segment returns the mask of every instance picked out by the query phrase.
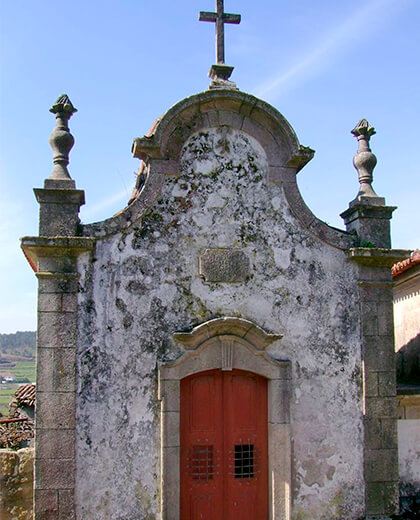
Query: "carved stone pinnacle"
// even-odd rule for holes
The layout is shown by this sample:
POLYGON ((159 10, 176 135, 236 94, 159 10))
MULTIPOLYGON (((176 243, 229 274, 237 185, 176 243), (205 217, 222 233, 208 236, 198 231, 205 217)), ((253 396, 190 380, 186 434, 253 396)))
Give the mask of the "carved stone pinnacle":
POLYGON ((366 197, 370 197, 379 198, 372 187, 373 177, 373 171, 377 162, 377 158, 371 151, 369 143, 370 137, 376 133, 374 127, 370 126, 366 119, 361 119, 351 132, 358 139, 358 149, 356 154, 353 159, 353 164, 358 172, 360 185, 359 192, 354 202, 360 201, 366 197))
POLYGON ((66 94, 62 94, 49 111, 56 115, 56 126, 49 139, 50 145, 53 151, 53 160, 54 166, 49 179, 53 180, 72 181, 67 168, 69 161, 69 153, 74 144, 74 139, 68 127, 68 121, 73 114, 77 111, 66 94))
POLYGON ((62 94, 57 100, 54 105, 50 108, 50 112, 54 113, 55 114, 62 112, 64 112, 69 113, 68 120, 73 114, 73 113, 77 112, 77 110, 73 105, 69 98, 66 94, 62 94))
POLYGON ((368 141, 372 135, 376 134, 374 127, 370 126, 367 120, 365 119, 361 119, 357 124, 353 130, 350 132, 356 137, 363 135, 367 137, 368 141))

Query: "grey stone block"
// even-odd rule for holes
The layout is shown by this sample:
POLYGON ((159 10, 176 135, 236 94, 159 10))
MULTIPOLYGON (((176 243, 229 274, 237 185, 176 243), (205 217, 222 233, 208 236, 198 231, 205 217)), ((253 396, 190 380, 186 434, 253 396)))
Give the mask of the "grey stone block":
POLYGON ((396 419, 380 419, 381 425, 381 442, 383 448, 394 449, 398 448, 398 424, 396 419))
POLYGON ((376 418, 372 419, 365 419, 365 445, 367 449, 372 450, 380 449, 382 446, 382 439, 381 437, 382 433, 382 429, 381 420, 376 418))
POLYGON ((75 393, 64 393, 38 392, 36 399, 36 408, 37 418, 36 427, 42 429, 75 429, 75 393))
POLYGON ((219 125, 226 125, 230 127, 232 127, 241 128, 243 124, 244 120, 244 116, 230 111, 219 111, 218 115, 219 121, 219 125))
POLYGON ((373 482, 392 482, 398 480, 398 454, 396 449, 391 449, 387 450, 383 449, 377 450, 367 450, 365 453, 365 476, 368 481, 373 482))
POLYGON ((378 382, 378 374, 379 373, 371 371, 373 372, 366 372, 365 375, 365 393, 367 397, 376 397, 379 395, 378 382))
POLYGON ((67 489, 74 489, 75 483, 75 463, 74 459, 35 459, 35 476, 36 484, 38 489, 48 489, 52 490, 67 489))
POLYGON ((55 273, 41 272, 37 273, 38 283, 38 289, 39 293, 73 293, 77 292, 78 288, 78 279, 79 277, 77 273, 55 273))
POLYGON ((34 519, 39 520, 58 520, 58 492, 54 490, 39 489, 35 489, 34 495, 35 496, 34 519))
POLYGON ((42 203, 40 207, 40 215, 39 236, 73 236, 77 234, 77 227, 79 223, 79 218, 78 214, 80 204, 60 204, 42 203))
POLYGON ((76 350, 64 348, 57 349, 39 348, 37 352, 37 385, 38 391, 74 392, 76 389, 76 350))
POLYGON ((384 501, 383 497, 384 491, 384 483, 380 482, 366 482, 366 511, 367 515, 375 515, 375 516, 384 514, 384 501))
POLYGON ((37 429, 35 441, 36 453, 37 459, 49 459, 53 458, 57 459, 61 458, 66 459, 72 459, 75 455, 75 430, 51 430, 37 429))
POLYGON ((371 371, 373 370, 378 371, 391 371, 395 369, 395 362, 394 341, 392 336, 362 336, 362 352, 365 363, 366 370, 371 371))
POLYGON ((53 383, 53 390, 60 392, 76 392, 76 349, 68 348, 63 348, 61 349, 54 349, 54 360, 53 383))
POLYGON ((389 515, 394 515, 399 513, 399 485, 398 481, 394 481, 396 482, 384 483, 384 512, 389 515))
POLYGON ((161 382, 161 393, 160 397, 163 401, 163 412, 179 412, 180 408, 180 398, 179 381, 165 380, 161 382))
MULTIPOLYGON (((378 283, 374 282, 360 282, 359 285, 359 289, 361 301, 368 302, 385 302, 389 303, 393 301, 392 282, 382 282, 378 283)), ((369 268, 364 267, 364 271, 369 268)), ((373 274, 372 272, 372 277, 374 277, 373 274)))
POLYGON ((163 443, 165 448, 176 447, 180 447, 179 430, 180 416, 179 412, 165 412, 163 420, 164 421, 163 438, 163 443))
POLYGON ((50 272, 53 274, 59 274, 68 272, 69 273, 76 273, 76 262, 74 256, 64 256, 63 252, 54 256, 51 255, 51 251, 47 253, 41 254, 38 255, 38 261, 39 271, 45 271, 50 272))
POLYGON ((76 519, 74 489, 69 489, 61 490, 60 488, 59 492, 59 520, 74 520, 76 519))
POLYGON ((38 310, 42 312, 60 312, 62 307, 62 295, 55 293, 38 293, 38 310))
POLYGON ((38 337, 37 335, 38 346, 42 348, 76 348, 76 337, 77 317, 76 313, 62 313, 40 312, 38 314, 38 337))
POLYGON ((361 317, 362 331, 363 335, 368 336, 374 336, 378 334, 378 311, 376 302, 366 301, 367 302, 362 301, 361 306, 361 317))
POLYGON ((388 302, 380 302, 378 305, 378 331, 379 335, 390 336, 394 335, 394 326, 393 307, 392 300, 388 302))
POLYGON ((77 295, 75 294, 63 294, 62 297, 62 311, 65 312, 76 312, 77 310, 77 295))
POLYGON ((379 372, 378 377, 379 395, 386 397, 396 397, 396 371, 389 371, 387 372, 379 372))
POLYGON ((391 397, 382 397, 372 398, 368 397, 366 400, 366 413, 367 417, 372 418, 396 418, 396 399, 391 397))
POLYGON ((273 424, 290 424, 290 380, 283 380, 279 379, 277 380, 272 380, 268 386, 269 418, 269 422, 273 424))
POLYGON ((37 348, 37 366, 36 364, 37 371, 36 380, 38 392, 49 392, 53 391, 53 382, 54 360, 54 353, 56 349, 37 348))

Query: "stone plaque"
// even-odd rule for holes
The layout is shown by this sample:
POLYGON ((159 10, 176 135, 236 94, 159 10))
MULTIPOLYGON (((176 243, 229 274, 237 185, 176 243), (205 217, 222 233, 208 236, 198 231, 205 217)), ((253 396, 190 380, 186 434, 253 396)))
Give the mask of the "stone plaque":
POLYGON ((236 249, 206 249, 203 254, 199 256, 199 273, 208 282, 222 282, 226 283, 239 282, 243 282, 250 275, 250 265, 249 260, 243 251, 236 249))

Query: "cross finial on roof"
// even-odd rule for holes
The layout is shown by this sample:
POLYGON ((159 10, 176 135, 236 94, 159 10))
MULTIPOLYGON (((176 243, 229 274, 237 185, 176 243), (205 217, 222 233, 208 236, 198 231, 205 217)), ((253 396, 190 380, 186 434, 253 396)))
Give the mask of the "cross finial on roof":
POLYGON ((213 22, 215 23, 216 35, 216 64, 212 66, 209 75, 211 77, 215 80, 219 79, 227 81, 230 76, 234 68, 225 65, 224 25, 226 23, 235 24, 239 24, 241 20, 241 15, 237 14, 229 14, 224 12, 224 0, 216 0, 216 12, 200 12, 199 17, 199 21, 213 22))

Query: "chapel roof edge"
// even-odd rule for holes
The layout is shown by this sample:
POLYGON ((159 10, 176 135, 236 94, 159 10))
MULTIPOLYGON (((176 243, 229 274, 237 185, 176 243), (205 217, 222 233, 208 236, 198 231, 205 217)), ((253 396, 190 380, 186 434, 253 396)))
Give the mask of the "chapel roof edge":
MULTIPOLYGON (((292 155, 302 155, 307 160, 299 159, 299 171, 313 156, 315 151, 308 147, 302 146, 293 127, 281 112, 269 103, 251 94, 239 90, 227 89, 210 89, 184 98, 173 105, 164 115, 157 119, 149 132, 142 137, 134 138, 132 146, 133 156, 140 159, 157 158, 164 158, 164 151, 160 149, 163 135, 168 128, 178 117, 184 124, 186 120, 193 120, 197 131, 201 129, 196 117, 200 114, 205 118, 211 112, 219 111, 235 113, 240 117, 254 119, 259 124, 268 125, 271 133, 281 132, 285 137, 292 155), (305 153, 301 153, 304 149, 305 153)), ((232 126, 239 122, 222 118, 210 117, 202 128, 207 127, 221 126, 225 124, 232 126)))

